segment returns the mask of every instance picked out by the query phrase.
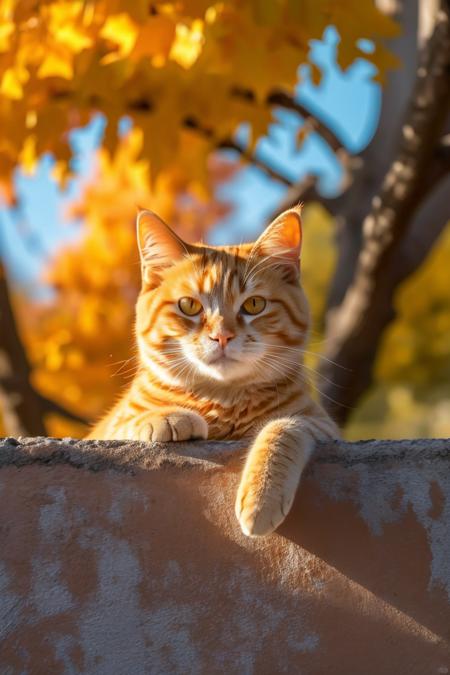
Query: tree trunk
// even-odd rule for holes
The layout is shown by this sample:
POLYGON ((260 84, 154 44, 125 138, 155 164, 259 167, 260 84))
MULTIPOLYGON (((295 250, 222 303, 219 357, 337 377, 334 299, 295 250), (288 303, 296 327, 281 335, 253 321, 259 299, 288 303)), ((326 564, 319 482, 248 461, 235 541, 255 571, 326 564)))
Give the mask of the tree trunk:
POLYGON ((402 34, 388 46, 401 62, 401 67, 390 72, 386 85, 383 90, 379 122, 373 139, 360 156, 360 168, 354 171, 351 185, 339 199, 337 210, 330 204, 336 217, 338 256, 335 272, 330 286, 327 306, 331 308, 338 306, 342 301, 354 274, 362 242, 362 232, 361 225, 365 217, 371 210, 372 200, 381 186, 384 177, 394 157, 401 131, 401 122, 408 104, 414 84, 417 62, 416 36, 418 29, 418 18, 417 3, 410 0, 403 3, 395 3, 393 7, 379 7, 383 11, 387 11, 402 24, 402 34))
MULTIPOLYGON (((373 365, 382 332, 394 316, 392 298, 399 281, 412 271, 408 265, 402 267, 402 258, 407 250, 405 234, 410 231, 413 217, 421 204, 445 173, 447 168, 440 154, 440 140, 449 110, 450 35, 448 3, 442 0, 433 33, 423 49, 411 103, 402 123, 400 147, 387 172, 380 190, 363 222, 363 240, 357 259, 356 270, 340 305, 338 293, 335 299, 337 306, 329 311, 327 319, 327 360, 320 369, 329 381, 324 388, 324 403, 339 423, 344 423, 361 395, 371 383, 373 365)), ((420 263, 434 238, 425 236, 425 247, 415 261, 420 263)), ((446 220, 437 218, 438 224, 433 229, 436 236, 446 220)), ((351 198, 358 200, 357 194, 351 198)))
POLYGON ((7 283, 3 267, 0 262, 0 323, 1 327, 0 336, 0 404, 7 433, 13 436, 30 435, 45 435, 46 431, 43 420, 44 412, 41 399, 32 386, 30 381, 31 369, 18 332, 8 290, 7 283))

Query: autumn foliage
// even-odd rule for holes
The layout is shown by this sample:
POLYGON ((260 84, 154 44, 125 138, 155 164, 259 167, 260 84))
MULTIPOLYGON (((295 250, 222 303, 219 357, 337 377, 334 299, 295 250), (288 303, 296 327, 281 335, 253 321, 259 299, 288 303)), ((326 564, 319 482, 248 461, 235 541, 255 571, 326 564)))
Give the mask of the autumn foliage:
MULTIPOLYGON (((78 0, 47 0, 39 3, 14 0, 1 0, 0 8, 0 177, 6 187, 17 161, 29 168, 43 152, 51 152, 57 158, 60 175, 66 175, 70 153, 68 131, 87 122, 93 113, 104 113, 108 122, 103 146, 113 155, 118 145, 117 124, 126 115, 143 135, 138 159, 149 160, 151 181, 162 171, 174 166, 189 173, 190 179, 204 183, 208 155, 222 142, 230 139, 240 123, 246 122, 250 125, 253 144, 265 133, 272 118, 273 107, 271 96, 279 89, 293 92, 299 65, 308 61, 309 40, 320 39, 328 24, 334 24, 342 37, 337 60, 345 68, 361 55, 360 38, 374 39, 375 48, 372 54, 363 54, 377 65, 380 80, 393 59, 380 40, 397 33, 397 26, 377 10, 371 0, 304 0, 257 0, 212 2, 208 0, 182 0, 175 2, 104 0, 85 2, 78 0), (196 132, 196 143, 186 142, 186 132, 196 132)), ((314 79, 320 79, 320 70, 312 63, 314 79)))

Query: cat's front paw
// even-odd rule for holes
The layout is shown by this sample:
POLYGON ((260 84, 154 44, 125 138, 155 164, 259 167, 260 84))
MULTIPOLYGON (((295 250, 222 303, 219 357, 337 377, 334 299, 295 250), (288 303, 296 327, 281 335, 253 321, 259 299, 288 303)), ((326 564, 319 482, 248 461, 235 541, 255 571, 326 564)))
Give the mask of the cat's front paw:
POLYGON ((285 489, 275 488, 262 494, 257 481, 247 477, 242 478, 238 491, 235 506, 235 512, 243 532, 246 536, 263 536, 271 533, 282 523, 290 509, 296 492, 295 486, 285 486, 285 489))
POLYGON ((206 439, 208 435, 208 426, 204 418, 194 412, 186 410, 175 410, 162 414, 151 414, 146 420, 141 431, 141 440, 149 440, 155 442, 183 441, 194 439, 206 439))
POLYGON ((243 532, 248 536, 263 536, 271 533, 283 522, 293 503, 302 471, 312 449, 312 438, 303 432, 295 418, 283 418, 269 422, 260 432, 253 444, 247 457, 236 499, 235 512, 243 532))

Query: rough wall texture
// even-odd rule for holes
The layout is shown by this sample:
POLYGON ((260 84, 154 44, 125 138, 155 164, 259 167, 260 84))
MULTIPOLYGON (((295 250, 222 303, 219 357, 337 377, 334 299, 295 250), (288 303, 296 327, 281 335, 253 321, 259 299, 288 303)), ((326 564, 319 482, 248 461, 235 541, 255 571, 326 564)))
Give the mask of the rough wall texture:
POLYGON ((450 441, 338 444, 321 447, 304 480, 289 518, 277 533, 261 541, 242 536, 232 511, 244 445, 233 443, 175 444, 171 446, 30 439, 0 441, 1 544, 0 549, 0 675, 43 674, 135 675, 169 673, 241 674, 290 673, 344 675, 444 675, 450 672, 450 441))

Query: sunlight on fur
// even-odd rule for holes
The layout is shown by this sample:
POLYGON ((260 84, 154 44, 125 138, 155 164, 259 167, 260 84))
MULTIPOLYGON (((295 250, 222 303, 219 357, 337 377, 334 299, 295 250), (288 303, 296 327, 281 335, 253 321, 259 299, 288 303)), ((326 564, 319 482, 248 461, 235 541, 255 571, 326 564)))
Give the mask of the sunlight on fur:
POLYGON ((137 218, 138 241, 142 270, 142 288, 136 307, 136 335, 140 365, 131 385, 114 407, 93 429, 88 439, 133 439, 164 442, 199 438, 230 439, 249 437, 251 442, 236 500, 235 510, 243 532, 250 536, 264 535, 273 531, 283 520, 291 507, 302 472, 318 440, 338 437, 338 430, 326 413, 311 397, 302 358, 310 322, 307 302, 300 283, 301 216, 299 207, 284 212, 272 223, 255 243, 222 247, 189 244, 181 240, 156 214, 143 210, 137 218))

